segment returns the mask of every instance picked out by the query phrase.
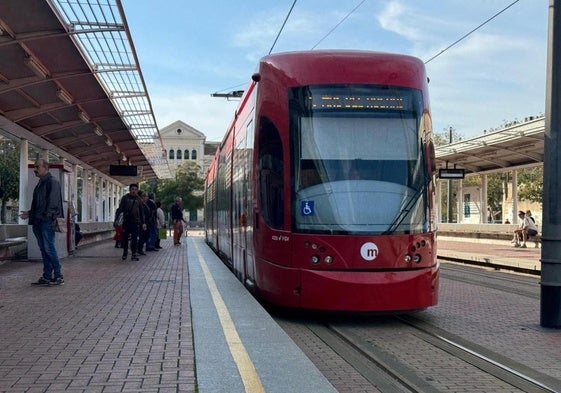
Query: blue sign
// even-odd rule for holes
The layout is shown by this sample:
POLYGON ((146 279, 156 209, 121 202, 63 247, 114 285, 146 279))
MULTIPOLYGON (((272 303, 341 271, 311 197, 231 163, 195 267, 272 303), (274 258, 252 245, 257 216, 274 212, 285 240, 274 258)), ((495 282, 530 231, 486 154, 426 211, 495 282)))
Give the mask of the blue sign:
POLYGON ((306 216, 314 216, 314 201, 302 201, 301 204, 301 215, 306 216))

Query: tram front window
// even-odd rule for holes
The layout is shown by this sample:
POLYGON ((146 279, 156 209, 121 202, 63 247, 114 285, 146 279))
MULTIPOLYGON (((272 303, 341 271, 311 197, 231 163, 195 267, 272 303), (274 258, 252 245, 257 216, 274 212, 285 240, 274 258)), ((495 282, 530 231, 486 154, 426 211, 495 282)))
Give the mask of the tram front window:
POLYGON ((300 232, 377 234, 390 232, 397 233, 413 233, 423 231, 426 211, 426 194, 424 190, 426 175, 420 144, 419 124, 422 111, 422 101, 420 92, 412 89, 391 89, 375 86, 346 86, 337 85, 299 88, 291 89, 291 139, 294 159, 292 204, 293 230, 300 232))

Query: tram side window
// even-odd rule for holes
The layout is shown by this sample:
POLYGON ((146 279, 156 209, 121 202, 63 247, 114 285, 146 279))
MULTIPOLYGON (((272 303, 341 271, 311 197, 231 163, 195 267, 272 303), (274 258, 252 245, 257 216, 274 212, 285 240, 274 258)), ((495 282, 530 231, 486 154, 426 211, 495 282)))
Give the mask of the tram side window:
POLYGON ((264 221, 273 228, 280 229, 284 228, 284 193, 283 180, 284 168, 282 143, 278 131, 272 122, 266 118, 262 118, 260 122, 259 139, 258 143, 259 153, 258 161, 259 169, 259 183, 260 207, 264 221))

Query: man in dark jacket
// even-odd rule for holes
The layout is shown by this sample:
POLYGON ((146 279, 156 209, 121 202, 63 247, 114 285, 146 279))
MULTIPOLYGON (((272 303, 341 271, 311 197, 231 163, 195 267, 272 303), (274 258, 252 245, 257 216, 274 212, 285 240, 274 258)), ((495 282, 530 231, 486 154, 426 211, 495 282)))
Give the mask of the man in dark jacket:
POLYGON ((37 240, 39 248, 41 252, 43 263, 43 274, 34 285, 59 285, 64 283, 63 275, 61 270, 61 266, 55 244, 55 227, 57 224, 57 219, 63 217, 63 211, 61 189, 59 181, 53 177, 49 170, 49 164, 43 159, 38 159, 34 165, 34 174, 39 177, 39 181, 33 192, 33 197, 30 211, 22 211, 20 217, 23 219, 29 219, 29 225, 32 225, 33 232, 37 240))
POLYGON ((144 251, 144 246, 148 244, 149 234, 149 229, 150 209, 147 205, 148 195, 143 191, 139 189, 138 195, 142 203, 141 208, 142 206, 142 212, 144 219, 144 226, 139 230, 137 250, 137 254, 142 255, 147 255, 144 251))
POLYGON ((139 260, 137 255, 139 230, 141 228, 145 230, 146 228, 144 214, 142 206, 142 202, 138 194, 139 189, 138 184, 133 183, 129 187, 129 193, 123 196, 120 202, 118 210, 119 212, 123 212, 123 228, 121 245, 123 249, 122 259, 126 261, 128 254, 128 247, 129 239, 130 237, 131 251, 131 260, 139 260))

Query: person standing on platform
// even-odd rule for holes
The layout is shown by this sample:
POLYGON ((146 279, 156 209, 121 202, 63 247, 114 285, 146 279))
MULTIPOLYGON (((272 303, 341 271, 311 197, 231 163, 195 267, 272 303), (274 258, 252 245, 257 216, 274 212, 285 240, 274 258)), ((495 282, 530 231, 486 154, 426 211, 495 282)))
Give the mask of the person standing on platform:
POLYGON ((161 228, 165 228, 165 217, 164 212, 161 208, 161 203, 160 201, 156 201, 156 205, 157 209, 156 211, 157 223, 157 227, 158 235, 156 239, 155 248, 158 249, 162 249, 161 245, 160 247, 160 242, 159 231, 161 228))
POLYGON ((139 260, 137 255, 139 230, 141 227, 145 230, 146 226, 144 222, 144 213, 142 207, 142 202, 138 194, 139 189, 137 184, 134 183, 129 186, 129 193, 123 196, 118 207, 123 213, 123 228, 121 244, 123 251, 122 259, 127 260, 129 240, 130 238, 131 260, 139 260))
POLYGON ((29 219, 29 225, 31 225, 41 253, 43 264, 43 274, 34 285, 60 285, 64 283, 64 280, 58 255, 55 244, 55 227, 57 224, 57 219, 64 216, 63 212, 62 197, 60 182, 52 176, 49 170, 49 165, 45 159, 38 159, 34 165, 34 174, 40 179, 33 192, 31 208, 29 211, 22 211, 20 215, 21 219, 29 219))
POLYGON ((141 200, 141 206, 143 213, 144 220, 143 221, 144 225, 139 230, 139 235, 137 253, 139 255, 147 255, 144 251, 144 247, 148 242, 149 233, 148 228, 148 221, 150 218, 150 210, 147 204, 148 198, 148 194, 141 190, 138 193, 141 200))
POLYGON ((156 247, 156 241, 158 237, 157 220, 157 207, 155 202, 153 193, 149 193, 146 202, 146 204, 149 209, 149 216, 146 221, 148 234, 148 239, 146 247, 146 251, 160 251, 156 247))
POLYGON ((183 232, 183 224, 185 221, 183 217, 183 202, 181 197, 176 197, 175 202, 171 209, 171 218, 173 222, 173 227, 174 231, 173 235, 174 245, 179 245, 181 244, 180 240, 183 232))

